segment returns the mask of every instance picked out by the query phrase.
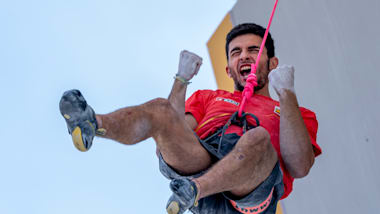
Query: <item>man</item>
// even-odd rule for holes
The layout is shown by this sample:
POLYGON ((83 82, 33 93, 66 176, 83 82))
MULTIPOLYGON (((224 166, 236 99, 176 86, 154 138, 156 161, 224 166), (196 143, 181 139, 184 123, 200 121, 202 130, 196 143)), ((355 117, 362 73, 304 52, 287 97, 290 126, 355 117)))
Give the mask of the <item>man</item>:
POLYGON ((66 121, 76 147, 82 151, 88 151, 95 135, 112 139, 121 143, 131 145, 153 136, 156 143, 160 169, 164 176, 172 180, 170 186, 173 193, 167 204, 167 213, 172 214, 182 213, 188 210, 197 213, 275 213, 277 201, 286 197, 291 193, 293 178, 301 178, 307 175, 314 162, 314 158, 322 152, 316 142, 317 121, 314 113, 298 106, 294 88, 294 67, 284 66, 277 68, 278 60, 274 53, 273 41, 269 33, 256 73, 258 85, 254 89, 254 95, 247 103, 241 118, 237 116, 236 112, 242 99, 242 94, 250 69, 250 64, 255 63, 265 29, 255 24, 241 24, 232 29, 227 36, 226 45, 226 53, 228 61, 227 75, 233 79, 235 86, 235 92, 202 90, 196 92, 185 102, 186 89, 190 79, 198 72, 202 59, 194 54, 186 51, 181 52, 178 72, 171 92, 168 99, 158 98, 138 106, 123 108, 109 114, 101 115, 95 113, 77 89, 65 92, 60 103, 60 110, 66 121), (279 97, 279 102, 271 100, 268 87, 270 81, 279 97))

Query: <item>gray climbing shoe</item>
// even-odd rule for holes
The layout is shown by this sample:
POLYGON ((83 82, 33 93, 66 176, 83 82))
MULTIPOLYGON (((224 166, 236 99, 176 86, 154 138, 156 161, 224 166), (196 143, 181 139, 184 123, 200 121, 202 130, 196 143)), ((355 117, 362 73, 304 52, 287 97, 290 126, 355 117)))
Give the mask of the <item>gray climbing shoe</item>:
POLYGON ((96 134, 105 135, 105 129, 98 129, 98 126, 93 109, 89 106, 79 90, 74 89, 64 92, 59 104, 60 111, 65 120, 67 124, 68 130, 72 137, 72 140, 76 148, 82 152, 87 151, 91 148, 92 142, 96 134))
POLYGON ((170 184, 170 187, 173 193, 171 197, 169 199, 167 205, 167 213, 170 214, 181 214, 193 206, 197 206, 198 204, 198 199, 199 193, 197 189, 196 184, 192 181, 188 179, 173 179, 170 184))

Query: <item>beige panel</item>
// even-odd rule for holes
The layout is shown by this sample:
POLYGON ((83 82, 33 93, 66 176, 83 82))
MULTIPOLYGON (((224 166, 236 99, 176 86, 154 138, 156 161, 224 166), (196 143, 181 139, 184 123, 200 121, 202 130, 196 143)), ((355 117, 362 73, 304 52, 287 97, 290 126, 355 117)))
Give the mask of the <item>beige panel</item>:
POLYGON ((277 206, 276 214, 283 214, 283 212, 282 208, 281 203, 278 203, 277 206))
POLYGON ((216 80, 218 88, 223 90, 232 91, 234 90, 233 83, 232 79, 229 78, 226 73, 226 67, 227 63, 224 46, 227 33, 231 30, 233 26, 230 18, 230 14, 227 14, 207 43, 207 45, 216 80))

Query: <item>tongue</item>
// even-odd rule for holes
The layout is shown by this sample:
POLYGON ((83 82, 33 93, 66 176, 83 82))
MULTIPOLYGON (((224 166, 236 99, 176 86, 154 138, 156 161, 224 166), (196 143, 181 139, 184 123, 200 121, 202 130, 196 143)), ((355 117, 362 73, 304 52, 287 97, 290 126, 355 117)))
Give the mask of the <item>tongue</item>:
POLYGON ((250 74, 251 71, 249 70, 244 70, 240 73, 244 76, 250 74))

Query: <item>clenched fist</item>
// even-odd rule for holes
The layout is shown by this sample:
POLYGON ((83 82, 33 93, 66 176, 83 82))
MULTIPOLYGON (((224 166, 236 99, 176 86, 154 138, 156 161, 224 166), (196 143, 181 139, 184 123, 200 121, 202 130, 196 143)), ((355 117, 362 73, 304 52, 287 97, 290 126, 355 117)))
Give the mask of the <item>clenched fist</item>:
POLYGON ((198 72, 202 63, 202 58, 195 54, 186 50, 182 50, 184 51, 181 51, 180 56, 178 71, 177 75, 181 77, 185 80, 188 81, 194 77, 198 72))
POLYGON ((279 96, 285 89, 292 91, 295 95, 294 80, 294 74, 295 70, 293 66, 287 65, 282 65, 273 70, 269 73, 269 81, 279 96))

